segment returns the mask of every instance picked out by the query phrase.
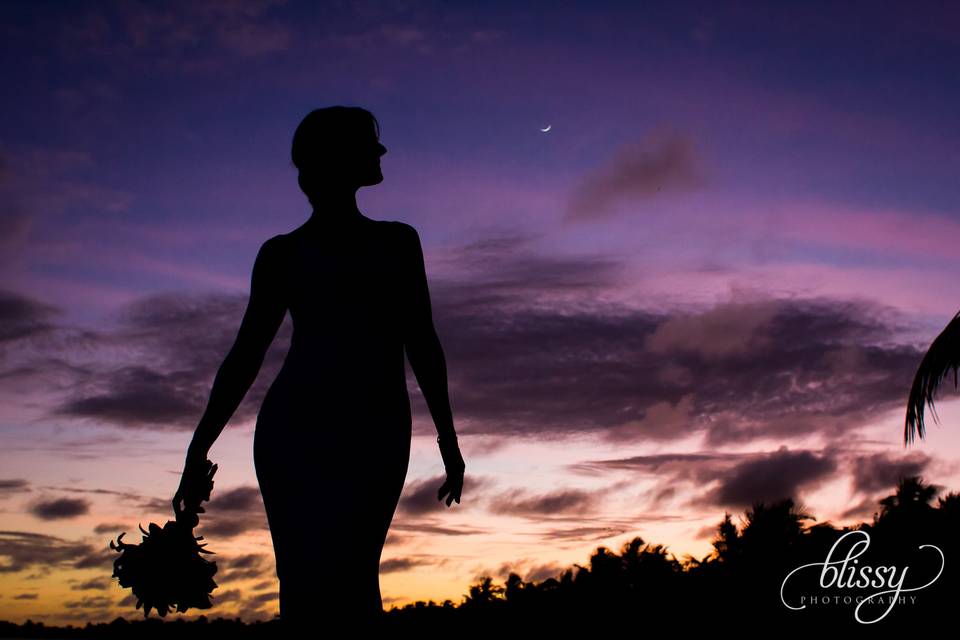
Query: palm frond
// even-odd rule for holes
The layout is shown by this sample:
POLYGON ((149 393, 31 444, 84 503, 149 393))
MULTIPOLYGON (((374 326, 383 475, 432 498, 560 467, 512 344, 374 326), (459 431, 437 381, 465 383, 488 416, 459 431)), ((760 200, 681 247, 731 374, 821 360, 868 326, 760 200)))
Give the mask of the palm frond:
POLYGON ((947 373, 952 369, 954 374, 954 386, 958 387, 958 376, 957 372, 960 367, 960 313, 959 311, 932 343, 921 362, 915 376, 908 399, 905 423, 904 440, 905 444, 912 442, 917 432, 922 440, 925 434, 924 419, 924 408, 928 405, 935 419, 939 423, 933 399, 947 373))

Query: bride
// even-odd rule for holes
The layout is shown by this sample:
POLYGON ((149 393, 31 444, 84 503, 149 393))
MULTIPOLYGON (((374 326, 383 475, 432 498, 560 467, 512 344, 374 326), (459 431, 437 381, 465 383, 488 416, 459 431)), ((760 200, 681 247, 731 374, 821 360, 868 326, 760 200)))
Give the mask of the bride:
POLYGON ((417 231, 405 222, 371 220, 357 209, 355 194, 360 187, 382 183, 379 159, 387 150, 379 141, 379 124, 370 112, 358 107, 332 106, 310 112, 299 125, 293 138, 292 159, 299 172, 298 183, 314 207, 310 219, 292 231, 265 240, 254 262, 249 303, 235 343, 216 375, 209 403, 190 444, 173 507, 196 493, 207 453, 255 379, 271 341, 289 309, 294 328, 289 351, 259 410, 254 437, 254 463, 273 542, 279 586, 280 623, 288 633, 344 624, 357 628, 381 623, 384 615, 379 585, 379 564, 384 542, 405 481, 409 460, 412 424, 404 360, 405 352, 436 424, 447 479, 438 490, 438 500, 460 503, 465 465, 459 449, 448 396, 446 361, 434 327, 421 245, 417 231))

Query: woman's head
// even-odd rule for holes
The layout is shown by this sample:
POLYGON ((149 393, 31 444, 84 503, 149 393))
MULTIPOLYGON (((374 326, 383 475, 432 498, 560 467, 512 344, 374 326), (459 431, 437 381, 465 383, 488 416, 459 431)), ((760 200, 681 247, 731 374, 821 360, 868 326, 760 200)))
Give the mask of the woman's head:
POLYGON ((379 125, 372 113, 362 108, 337 105, 313 110, 299 124, 294 135, 291 154, 293 163, 299 171, 298 181, 301 189, 312 202, 314 194, 327 190, 355 190, 362 186, 377 184, 384 179, 380 171, 379 159, 387 150, 379 141, 379 125))

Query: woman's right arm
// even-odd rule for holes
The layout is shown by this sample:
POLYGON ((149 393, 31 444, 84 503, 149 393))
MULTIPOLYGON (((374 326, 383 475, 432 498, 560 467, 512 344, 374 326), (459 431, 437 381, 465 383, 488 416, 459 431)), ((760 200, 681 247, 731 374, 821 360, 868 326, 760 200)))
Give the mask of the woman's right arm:
MULTIPOLYGON (((237 408, 258 375, 267 350, 286 314, 287 302, 283 294, 283 274, 280 265, 282 247, 278 247, 276 235, 262 245, 255 260, 251 280, 251 289, 247 308, 234 344, 221 365, 215 377, 206 409, 200 420, 188 449, 181 485, 183 489, 188 474, 203 469, 209 450, 237 408)), ((179 489, 174 499, 175 505, 181 494, 179 489)))

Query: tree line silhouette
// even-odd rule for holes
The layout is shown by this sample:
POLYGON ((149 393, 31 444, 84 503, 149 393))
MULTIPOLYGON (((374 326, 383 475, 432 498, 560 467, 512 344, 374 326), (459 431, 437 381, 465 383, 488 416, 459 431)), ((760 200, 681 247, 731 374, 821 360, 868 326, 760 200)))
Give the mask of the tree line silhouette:
MULTIPOLYGON (((772 503, 758 502, 746 510, 739 526, 728 512, 716 527, 710 554, 698 559, 687 554, 678 560, 665 546, 634 537, 616 552, 603 545, 596 548, 586 565, 575 564, 558 575, 539 582, 525 581, 516 573, 510 573, 502 585, 486 574, 470 585, 460 603, 421 601, 385 611, 385 632, 469 633, 536 632, 569 633, 572 629, 595 630, 636 628, 639 633, 656 623, 691 630, 811 628, 853 630, 916 629, 945 620, 958 585, 955 563, 960 517, 960 494, 954 491, 940 497, 941 487, 925 483, 921 476, 901 476, 894 493, 880 500, 871 521, 837 528, 828 521, 820 523, 788 497, 772 503), (891 606, 881 603, 862 605, 861 618, 871 620, 890 607, 886 616, 869 625, 854 619, 855 597, 876 594, 882 588, 821 588, 819 566, 801 570, 791 577, 783 597, 795 607, 803 594, 819 599, 802 610, 789 610, 781 599, 781 588, 788 574, 802 565, 823 562, 840 537, 853 530, 869 535, 869 548, 846 567, 851 572, 866 565, 897 568, 904 590, 929 584, 943 566, 942 574, 924 589, 899 593, 902 600, 891 606), (943 563, 937 551, 919 545, 935 545, 943 554, 943 563)), ((274 630, 278 620, 247 624, 240 619, 199 617, 196 621, 151 619, 128 621, 120 616, 111 623, 89 624, 84 627, 51 627, 30 621, 22 625, 0 621, 0 637, 42 638, 121 637, 205 637, 222 632, 237 637, 259 637, 274 630)), ((845 548, 830 559, 833 563, 846 556, 845 548)))

